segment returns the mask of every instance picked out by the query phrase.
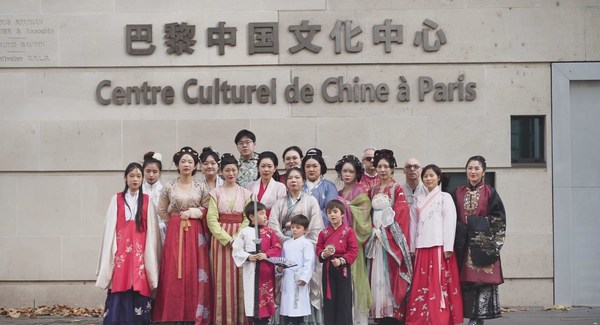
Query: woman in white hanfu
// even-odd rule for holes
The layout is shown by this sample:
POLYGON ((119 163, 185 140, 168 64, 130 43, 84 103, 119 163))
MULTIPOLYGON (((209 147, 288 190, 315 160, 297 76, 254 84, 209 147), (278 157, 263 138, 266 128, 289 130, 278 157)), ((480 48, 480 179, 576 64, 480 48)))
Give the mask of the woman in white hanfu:
POLYGON ((267 220, 270 216, 270 213, 273 206, 279 199, 286 197, 287 192, 286 185, 275 180, 279 178, 277 171, 278 160, 277 157, 273 152, 265 151, 258 155, 258 163, 259 177, 258 179, 247 184, 245 187, 253 193, 253 197, 266 206, 267 220))

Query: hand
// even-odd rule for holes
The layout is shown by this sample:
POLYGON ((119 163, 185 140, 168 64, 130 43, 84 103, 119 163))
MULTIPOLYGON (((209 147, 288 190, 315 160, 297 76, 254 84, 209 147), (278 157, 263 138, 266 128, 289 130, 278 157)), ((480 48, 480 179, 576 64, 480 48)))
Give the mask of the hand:
POLYGON ((339 258, 336 258, 331 260, 333 265, 336 267, 339 267, 341 264, 341 262, 339 258))
POLYGON ((297 283, 298 286, 305 286, 306 284, 306 282, 302 280, 298 280, 297 283))
POLYGON ((445 258, 448 259, 453 255, 453 252, 451 251, 446 251, 445 253, 444 251, 445 258))
POLYGON ((330 249, 326 248, 326 249, 322 251, 324 252, 322 254, 324 258, 328 258, 333 255, 333 253, 330 249))
POLYGON ((248 256, 248 260, 251 262, 255 262, 257 259, 257 254, 255 255, 250 255, 248 256))
POLYGON ((265 260, 267 257, 268 256, 264 253, 259 253, 255 255, 257 260, 265 260))
POLYGON ((184 210, 186 211, 181 212, 180 216, 182 220, 188 220, 190 218, 191 214, 192 213, 188 210, 184 210))

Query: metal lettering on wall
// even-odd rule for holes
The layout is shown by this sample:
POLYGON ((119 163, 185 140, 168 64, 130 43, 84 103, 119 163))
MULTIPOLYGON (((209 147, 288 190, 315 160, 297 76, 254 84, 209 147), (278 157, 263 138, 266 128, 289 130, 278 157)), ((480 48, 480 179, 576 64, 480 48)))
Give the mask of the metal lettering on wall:
POLYGON ((9 16, 0 16, 0 66, 13 66, 16 64, 20 66, 25 66, 29 65, 34 66, 53 66, 57 64, 58 60, 58 27, 54 20, 47 18, 42 18, 35 16, 25 16, 21 17, 9 16))
MULTIPOLYGON (((262 84, 249 85, 245 84, 232 84, 217 77, 207 84, 201 84, 197 78, 190 78, 184 82, 179 90, 171 85, 163 86, 150 85, 146 80, 139 86, 129 86, 113 85, 112 80, 103 80, 96 87, 96 100, 103 105, 154 105, 159 104, 172 105, 176 100, 176 94, 180 93, 185 104, 249 104, 253 103, 268 104, 277 104, 277 79, 273 78, 262 84)), ((282 93, 284 100, 288 103, 312 103, 316 94, 320 94, 322 99, 326 103, 342 103, 386 102, 393 100, 400 102, 409 102, 411 98, 411 88, 405 76, 399 76, 397 85, 391 86, 385 83, 362 82, 358 76, 346 81, 343 76, 328 77, 315 89, 314 85, 306 83, 301 83, 299 77, 294 77, 292 83, 286 84, 282 93)), ((446 82, 434 81, 432 77, 424 76, 418 77, 416 87, 419 101, 447 102, 460 101, 474 101, 477 95, 475 82, 466 82, 465 77, 462 73, 455 81, 446 82)))
MULTIPOLYGON (((234 84, 220 78, 202 81, 193 77, 183 82, 180 87, 170 85, 162 86, 152 85, 147 81, 128 86, 116 85, 110 79, 99 82, 95 92, 97 102, 103 105, 172 105, 180 97, 184 104, 199 105, 242 104, 276 104, 279 95, 288 103, 313 103, 317 95, 326 104, 343 103, 387 102, 392 101, 404 103, 416 97, 420 101, 443 102, 469 102, 477 99, 476 82, 467 82, 463 73, 454 80, 440 81, 428 76, 419 76, 411 82, 399 75, 397 84, 362 80, 358 75, 348 80, 341 76, 326 77, 318 84, 302 83, 299 77, 293 77, 292 83, 286 81, 278 94, 277 78, 256 84, 234 84)), ((265 54, 278 54, 281 34, 279 22, 251 22, 247 24, 248 55, 265 54)), ((336 55, 343 53, 360 54, 366 43, 366 37, 357 37, 363 33, 363 28, 351 20, 337 20, 328 35, 336 55)), ((163 37, 166 54, 178 55, 195 53, 197 42, 195 25, 175 22, 164 24, 163 37)), ((295 39, 296 44, 287 49, 292 55, 304 51, 317 55, 321 52, 323 44, 315 43, 315 36, 322 31, 322 24, 311 24, 309 20, 301 20, 300 24, 287 26, 285 36, 295 39)), ((144 56, 152 55, 157 48, 153 41, 153 24, 130 24, 125 27, 127 53, 131 55, 144 56)), ((389 17, 380 24, 371 26, 371 45, 381 47, 385 53, 392 53, 394 46, 402 46, 404 42, 404 25, 396 24, 389 17)), ((413 47, 421 48, 426 52, 438 52, 447 42, 446 35, 436 22, 426 18, 413 38, 413 47)), ((238 28, 220 20, 215 27, 206 28, 206 48, 214 47, 220 56, 226 55, 227 49, 237 46, 238 28)))
MULTIPOLYGON (((250 22, 247 27, 248 54, 253 55, 262 53, 279 54, 279 22, 250 22)), ((166 53, 180 55, 184 53, 190 54, 194 53, 195 37, 195 25, 174 22, 164 25, 164 34, 166 53)), ((353 40, 362 33, 363 28, 351 20, 337 20, 329 35, 330 40, 334 42, 335 55, 342 54, 342 49, 347 53, 360 53, 363 48, 363 41, 353 40)), ((128 24, 125 29, 126 35, 126 42, 125 47, 129 55, 152 55, 156 47, 153 43, 153 24, 128 24)), ((314 36, 321 31, 322 26, 318 24, 309 25, 309 20, 302 20, 299 25, 290 25, 287 29, 290 35, 294 37, 297 44, 287 49, 292 55, 304 50, 317 54, 321 51, 322 47, 313 43, 314 36)), ((372 44, 376 46, 383 44, 383 50, 387 53, 391 53, 393 44, 402 45, 404 38, 402 24, 392 24, 392 19, 384 19, 384 23, 372 26, 372 44)), ((438 27, 437 23, 429 19, 425 19, 421 30, 417 31, 414 37, 413 46, 422 47, 425 52, 437 52, 447 41, 444 31, 438 27)), ((206 47, 218 47, 218 55, 225 55, 226 46, 233 47, 237 46, 237 26, 226 26, 227 22, 219 21, 216 27, 209 27, 206 31, 206 47)))

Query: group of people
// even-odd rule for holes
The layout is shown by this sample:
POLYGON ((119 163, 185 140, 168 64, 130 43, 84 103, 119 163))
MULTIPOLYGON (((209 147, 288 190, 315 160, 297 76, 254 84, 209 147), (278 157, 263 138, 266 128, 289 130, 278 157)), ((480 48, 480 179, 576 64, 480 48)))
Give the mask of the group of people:
POLYGON ((441 190, 442 170, 433 164, 422 167, 417 159, 410 157, 402 167, 407 180, 403 185, 394 181, 394 172, 398 166, 392 150, 367 148, 360 158, 351 154, 341 157, 335 165, 341 189, 324 177, 328 169, 320 149, 314 148, 304 152, 297 146, 288 147, 282 154, 285 169, 280 176, 278 155, 269 151, 255 152, 256 137, 251 131, 241 130, 234 139, 240 154, 239 159, 231 154, 220 155, 208 146, 199 153, 190 147, 183 147, 172 156, 179 177, 161 185, 162 156, 154 151, 144 155, 143 164, 131 162, 124 171, 125 189, 113 196, 107 211, 96 285, 107 290, 104 324, 190 323, 201 324, 366 324, 373 318, 377 324, 461 324, 466 317, 471 325, 483 324, 483 320, 500 317, 498 286, 503 280, 499 251, 504 243, 505 211, 498 193, 484 181, 486 162, 480 155, 469 158, 466 165, 467 185, 458 187, 452 195, 441 190), (202 177, 194 177, 199 169, 202 177))

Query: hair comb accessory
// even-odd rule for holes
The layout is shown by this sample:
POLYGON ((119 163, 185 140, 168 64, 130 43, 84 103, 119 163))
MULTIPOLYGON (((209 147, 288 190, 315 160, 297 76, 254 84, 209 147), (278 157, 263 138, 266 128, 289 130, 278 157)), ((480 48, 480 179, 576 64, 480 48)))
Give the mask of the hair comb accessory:
POLYGON ((316 148, 311 148, 306 152, 306 156, 317 156, 321 157, 322 155, 322 151, 320 149, 316 148))

